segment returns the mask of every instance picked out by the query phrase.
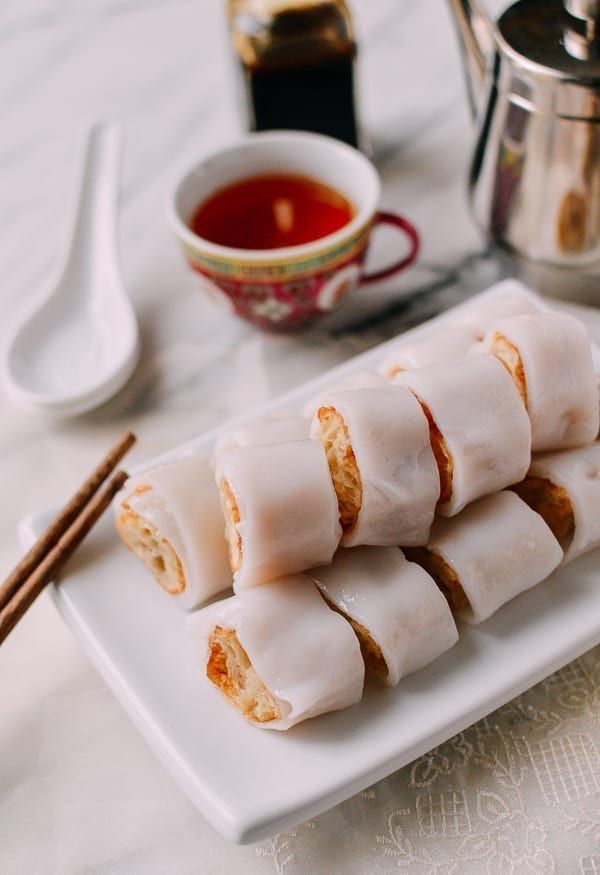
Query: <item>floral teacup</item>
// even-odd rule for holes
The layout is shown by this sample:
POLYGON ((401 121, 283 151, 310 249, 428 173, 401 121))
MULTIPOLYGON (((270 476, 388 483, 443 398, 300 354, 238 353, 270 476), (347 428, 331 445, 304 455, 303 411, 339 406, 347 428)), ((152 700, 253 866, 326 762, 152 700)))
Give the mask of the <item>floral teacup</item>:
POLYGON ((235 314, 263 328, 289 330, 300 326, 331 310, 352 290, 362 283, 383 279, 404 269, 415 260, 419 247, 418 233, 407 220, 395 214, 379 212, 380 182, 375 168, 362 153, 334 139, 310 133, 281 131, 252 134, 237 143, 204 159, 185 173, 175 188, 170 206, 169 217, 191 267, 203 277, 205 290, 224 301, 235 314), (246 178, 273 173, 291 174, 313 178, 341 193, 354 205, 355 213, 347 224, 335 232, 308 243, 277 249, 249 250, 218 245, 199 236, 191 230, 190 221, 198 205, 219 189, 246 178), (383 223, 392 224, 408 238, 409 250, 397 262, 373 273, 365 274, 364 263, 373 226, 383 223))

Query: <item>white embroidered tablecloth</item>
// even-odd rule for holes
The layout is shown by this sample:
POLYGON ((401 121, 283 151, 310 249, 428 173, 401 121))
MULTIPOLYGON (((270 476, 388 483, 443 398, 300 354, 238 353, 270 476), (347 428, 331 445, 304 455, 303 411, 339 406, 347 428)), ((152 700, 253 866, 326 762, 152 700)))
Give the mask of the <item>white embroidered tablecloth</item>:
POLYGON ((477 724, 341 806, 257 848, 256 853, 272 860, 276 872, 318 872, 330 869, 351 873, 397 871, 426 875, 510 875, 515 872, 600 874, 600 648, 596 648, 477 724))

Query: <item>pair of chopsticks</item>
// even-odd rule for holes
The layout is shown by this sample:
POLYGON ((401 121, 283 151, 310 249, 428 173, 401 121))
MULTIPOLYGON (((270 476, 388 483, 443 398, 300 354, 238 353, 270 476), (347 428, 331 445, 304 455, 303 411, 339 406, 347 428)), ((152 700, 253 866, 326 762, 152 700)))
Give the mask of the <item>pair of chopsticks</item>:
POLYGON ((48 583, 52 580, 56 573, 75 551, 127 480, 128 474, 121 470, 114 474, 104 487, 100 488, 137 439, 132 433, 125 433, 62 510, 47 529, 0 586, 0 646, 5 639, 48 583))

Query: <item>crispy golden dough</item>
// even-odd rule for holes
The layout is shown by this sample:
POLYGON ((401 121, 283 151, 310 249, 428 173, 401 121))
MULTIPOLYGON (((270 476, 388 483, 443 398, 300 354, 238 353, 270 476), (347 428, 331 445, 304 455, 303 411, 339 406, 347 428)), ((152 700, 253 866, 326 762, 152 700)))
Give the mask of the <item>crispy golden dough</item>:
POLYGON ((523 364, 517 348, 503 335, 499 332, 495 332, 491 340, 490 349, 490 353, 496 357, 504 366, 509 372, 526 408, 527 408, 527 388, 523 364))
POLYGON ((241 566, 242 562, 243 550, 242 540, 237 528, 240 521, 240 515, 238 505, 230 485, 226 479, 222 478, 220 482, 220 491, 221 503, 225 519, 225 534, 228 547, 228 552, 231 569, 233 573, 237 572, 241 566))
MULTIPOLYGON (((179 594, 187 588, 182 565, 175 551, 169 542, 160 533, 157 529, 138 514, 133 511, 126 500, 116 522, 117 529, 124 544, 146 565, 162 588, 169 594, 179 594)), ((144 485, 135 489, 133 494, 140 494, 147 491, 152 487, 144 485)))
POLYGON ((219 688, 225 697, 249 719, 262 723, 277 719, 281 716, 275 700, 260 679, 251 664, 247 654, 238 639, 234 630, 216 626, 209 639, 209 657, 206 667, 206 673, 209 680, 219 688))
POLYGON ((450 500, 452 493, 452 485, 454 469, 454 465, 452 456, 440 431, 428 407, 418 398, 429 425, 430 441, 438 469, 440 481, 440 495, 438 501, 438 505, 442 504, 450 500))
POLYGON ((362 483, 354 452, 351 445, 347 426, 342 416, 332 407, 321 407, 316 414, 320 429, 319 439, 325 451, 335 491, 337 495, 341 526, 344 532, 350 532, 356 525, 362 503, 362 483))
POLYGON ((367 668, 383 680, 388 676, 388 667, 383 655, 380 647, 364 626, 352 618, 337 606, 335 605, 321 593, 328 606, 337 613, 344 617, 352 627, 358 639, 362 655, 367 668))
POLYGON ((573 509, 568 495, 565 489, 544 478, 529 476, 522 482, 513 486, 512 490, 518 494, 520 498, 526 502, 530 508, 540 514, 564 550, 570 545, 574 535, 575 523, 573 509))
POLYGON ((407 558, 419 564, 429 573, 443 593, 452 609, 456 611, 466 610, 469 606, 469 601, 456 574, 449 564, 439 555, 424 547, 419 547, 405 550, 407 558))

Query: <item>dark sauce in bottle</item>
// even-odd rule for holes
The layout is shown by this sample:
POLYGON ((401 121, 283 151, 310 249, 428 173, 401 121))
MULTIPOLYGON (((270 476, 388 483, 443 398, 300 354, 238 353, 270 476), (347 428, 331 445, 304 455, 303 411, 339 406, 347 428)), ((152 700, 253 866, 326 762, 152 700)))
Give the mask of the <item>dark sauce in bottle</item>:
POLYGON ((356 50, 350 14, 344 0, 274 0, 229 0, 229 20, 233 43, 242 74, 249 127, 257 131, 273 129, 299 129, 332 136, 358 147, 358 131, 354 79, 356 50))

